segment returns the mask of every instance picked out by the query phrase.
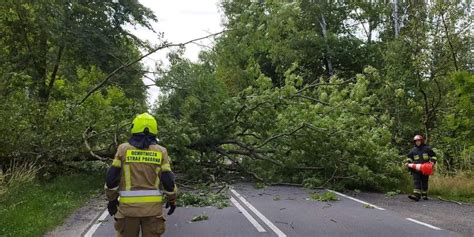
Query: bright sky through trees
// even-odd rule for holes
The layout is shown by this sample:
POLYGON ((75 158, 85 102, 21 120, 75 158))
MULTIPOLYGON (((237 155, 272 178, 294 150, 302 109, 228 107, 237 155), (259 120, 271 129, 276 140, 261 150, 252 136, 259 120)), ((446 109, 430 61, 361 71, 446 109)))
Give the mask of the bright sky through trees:
MULTIPOLYGON (((158 22, 152 24, 155 31, 164 33, 164 39, 176 43, 198 38, 208 34, 218 32, 222 29, 221 22, 221 13, 219 12, 217 0, 196 1, 188 0, 177 0, 173 1, 159 0, 140 0, 140 3, 152 10, 158 19, 158 22)), ((195 44, 191 44, 186 46, 185 56, 193 61, 197 60, 199 51, 204 47, 213 44, 211 39, 199 41, 199 45, 195 44)), ((148 69, 154 70, 155 63, 161 60, 166 66, 168 63, 166 57, 169 49, 158 52, 143 60, 143 62, 148 69)), ((154 44, 158 44, 158 36, 149 30, 142 28, 138 28, 132 31, 135 35, 142 39, 147 40, 154 44)), ((148 89, 148 102, 153 103, 157 97, 159 92, 158 88, 153 86, 148 89)), ((145 84, 152 84, 151 80, 144 78, 145 84)))

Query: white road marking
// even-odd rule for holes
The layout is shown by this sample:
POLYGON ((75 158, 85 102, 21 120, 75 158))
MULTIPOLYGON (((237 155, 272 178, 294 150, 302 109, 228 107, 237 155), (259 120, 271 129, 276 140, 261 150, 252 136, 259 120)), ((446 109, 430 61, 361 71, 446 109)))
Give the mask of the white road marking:
POLYGON ((363 204, 372 206, 376 209, 381 210, 385 210, 385 209, 369 203, 355 198, 349 196, 335 191, 331 190, 328 189, 329 192, 332 192, 343 197, 347 198, 352 200, 363 204))
MULTIPOLYGON (((329 190, 328 188, 328 191, 332 192, 338 195, 342 196, 360 203, 372 206, 377 209, 380 210, 385 210, 385 209, 369 203, 355 198, 349 196, 335 191, 333 190, 329 190)), ((438 230, 442 230, 441 228, 425 223, 411 218, 407 218, 405 219, 421 225, 428 227, 432 229, 438 230)))
POLYGON ((432 229, 439 230, 443 230, 440 228, 426 223, 410 218, 405 218, 408 220, 421 225, 428 227, 432 229))
POLYGON ((92 236, 99 227, 104 219, 108 216, 108 211, 107 208, 95 222, 97 222, 93 225, 91 227, 84 236, 85 237, 92 237, 92 236))
POLYGON ((270 221, 261 213, 252 205, 242 196, 233 189, 230 189, 231 192, 245 205, 271 229, 276 233, 278 237, 286 237, 287 235, 285 234, 279 229, 270 221))
POLYGON ((235 200, 232 196, 230 200, 240 211, 254 226, 258 231, 259 232, 266 232, 266 231, 250 214, 235 200))

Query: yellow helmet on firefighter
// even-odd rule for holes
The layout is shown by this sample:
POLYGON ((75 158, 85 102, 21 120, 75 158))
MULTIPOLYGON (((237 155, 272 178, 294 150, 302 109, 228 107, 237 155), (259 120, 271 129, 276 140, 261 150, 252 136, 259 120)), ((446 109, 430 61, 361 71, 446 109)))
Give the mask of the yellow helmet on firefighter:
POLYGON ((151 115, 147 113, 143 113, 135 117, 135 118, 132 123, 131 133, 133 134, 142 133, 146 131, 144 130, 148 130, 148 132, 156 136, 158 132, 157 123, 154 117, 151 115))

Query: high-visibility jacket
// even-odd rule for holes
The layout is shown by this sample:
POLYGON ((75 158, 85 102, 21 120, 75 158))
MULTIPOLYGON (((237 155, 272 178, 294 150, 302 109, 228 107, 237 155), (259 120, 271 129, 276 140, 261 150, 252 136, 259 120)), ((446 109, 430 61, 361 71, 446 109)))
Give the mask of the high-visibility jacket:
MULTIPOLYGON (((106 187, 106 192, 108 200, 112 200, 119 197, 118 213, 114 216, 118 218, 129 217, 162 216, 162 211, 163 193, 166 193, 160 189, 160 178, 162 172, 171 172, 170 162, 166 148, 159 145, 152 145, 147 149, 138 149, 128 143, 124 143, 119 146, 111 167, 120 168, 120 181, 118 187, 106 187)), ((175 193, 166 192, 167 195, 172 195, 175 193)))

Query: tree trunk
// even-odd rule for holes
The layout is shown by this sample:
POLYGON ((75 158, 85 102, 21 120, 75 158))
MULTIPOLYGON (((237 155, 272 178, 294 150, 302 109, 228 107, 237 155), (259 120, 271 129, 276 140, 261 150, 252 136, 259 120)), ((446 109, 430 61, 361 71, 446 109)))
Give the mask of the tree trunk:
POLYGON ((399 36, 400 27, 399 22, 398 5, 398 0, 393 0, 392 4, 393 6, 392 16, 393 18, 394 28, 395 38, 398 38, 399 36))
POLYGON ((328 41, 327 36, 327 24, 324 15, 321 15, 321 19, 319 22, 319 23, 321 27, 321 34, 324 39, 325 43, 326 52, 325 53, 325 58, 327 73, 329 77, 333 75, 334 74, 333 69, 333 67, 330 55, 330 50, 328 41))
POLYGON ((38 49, 37 59, 38 63, 36 66, 36 70, 38 74, 37 80, 38 86, 38 96, 39 102, 44 103, 47 96, 47 86, 46 82, 47 78, 47 68, 48 60, 47 62, 48 45, 47 34, 44 28, 40 32, 38 42, 38 49))
MULTIPOLYGON (((369 16, 367 20, 368 23, 367 42, 369 45, 372 43, 372 32, 374 27, 373 26, 372 22, 372 18, 369 16)), ((373 6, 372 0, 370 0, 369 3, 369 11, 372 11, 372 4, 373 6)))
POLYGON ((447 41, 450 48, 453 62, 454 66, 456 71, 459 71, 456 54, 456 52, 453 46, 450 36, 447 24, 446 23, 445 16, 444 18, 444 13, 442 13, 441 16, 442 21, 444 28, 447 41))

